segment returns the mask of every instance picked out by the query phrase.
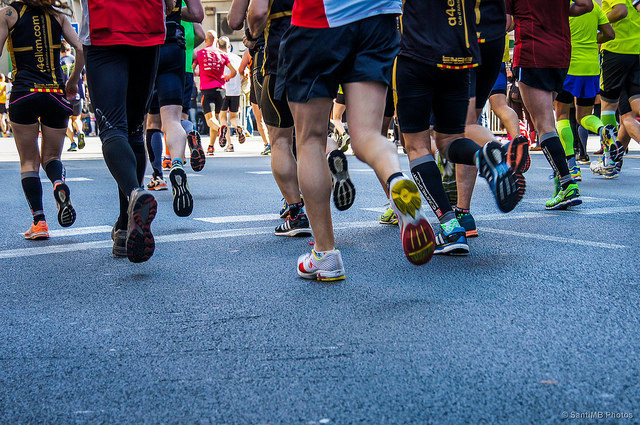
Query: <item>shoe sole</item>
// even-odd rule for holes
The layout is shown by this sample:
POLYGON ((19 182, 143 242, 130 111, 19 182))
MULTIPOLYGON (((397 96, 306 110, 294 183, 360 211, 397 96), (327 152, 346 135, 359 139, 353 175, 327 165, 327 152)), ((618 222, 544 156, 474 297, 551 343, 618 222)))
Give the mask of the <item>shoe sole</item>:
POLYGON ((405 179, 397 182, 391 189, 391 198, 399 223, 402 223, 401 232, 402 245, 405 255, 410 262, 416 265, 421 265, 426 263, 432 258, 435 248, 435 235, 429 223, 422 213, 421 209, 421 198, 417 187, 413 181, 405 179))
POLYGON ((573 199, 566 200, 553 207, 546 207, 547 210, 565 210, 570 207, 575 206, 582 204, 582 200, 578 198, 571 198, 573 199))
POLYGON ((246 136, 245 136, 242 128, 241 127, 237 127, 238 138, 238 142, 239 144, 243 144, 246 140, 246 136))
POLYGON ((356 193, 356 189, 349 177, 348 168, 348 162, 344 154, 339 151, 333 151, 328 158, 328 163, 333 182, 332 186, 333 198, 334 204, 338 210, 343 211, 349 209, 354 203, 356 193))
POLYGON ((530 167, 529 144, 525 138, 522 137, 514 138, 509 145, 507 153, 507 164, 511 167, 518 191, 520 192, 520 196, 523 197, 526 190, 526 182, 523 175, 530 167))
POLYGON ((145 262, 153 255, 155 248, 155 241, 150 226, 157 212, 157 203, 154 197, 149 193, 137 191, 130 203, 128 211, 129 220, 126 244, 126 253, 129 260, 134 263, 145 262))
POLYGON ((501 145, 497 142, 489 142, 479 151, 478 160, 478 168, 481 175, 486 179, 490 186, 499 209, 503 212, 509 212, 513 210, 522 198, 524 194, 519 188, 520 186, 525 187, 526 183, 522 175, 522 181, 518 185, 511 169, 504 161, 506 155, 501 145))
POLYGON ((25 239, 30 240, 42 240, 49 239, 49 237, 50 237, 48 232, 37 232, 29 236, 26 236, 25 234, 25 239))
POLYGON ((126 237, 126 233, 125 236, 125 244, 122 246, 116 245, 116 236, 114 231, 112 228, 111 237, 111 238, 114 243, 112 249, 112 253, 114 257, 122 258, 127 257, 126 237))
POLYGON ((191 151, 190 164, 193 171, 198 172, 204 168, 206 160, 205 154, 201 142, 201 138, 198 132, 192 131, 188 133, 187 138, 188 144, 191 151))
POLYGON ((224 148, 227 144, 225 136, 226 137, 227 127, 223 127, 220 132, 220 134, 218 138, 220 148, 224 148))
POLYGON ((305 273, 299 270, 299 266, 297 271, 299 276, 305 279, 312 280, 316 280, 324 282, 329 282, 341 280, 345 280, 346 276, 343 271, 329 271, 319 270, 315 272, 311 273, 305 273))
POLYGON ((273 233, 277 236, 299 237, 300 236, 311 236, 312 234, 311 229, 292 229, 286 232, 277 232, 273 233))
POLYGON ((54 189, 54 195, 58 208, 57 220, 62 227, 68 227, 74 224, 76 217, 76 212, 71 203, 69 187, 64 183, 60 183, 54 189))
POLYGON ((193 208, 193 199, 188 187, 186 174, 183 169, 177 168, 169 174, 173 192, 173 207, 175 214, 181 217, 186 217, 192 214, 193 208))
POLYGON ((80 149, 84 149, 85 145, 85 135, 81 133, 79 134, 78 135, 78 148, 80 149))
POLYGON ((477 229, 474 229, 470 230, 466 230, 465 235, 467 238, 472 237, 478 237, 479 235, 477 229))
POLYGON ((441 248, 440 249, 436 248, 434 251, 434 255, 468 255, 470 253, 468 244, 460 243, 454 243, 441 248))
POLYGON ((165 184, 161 186, 148 187, 147 185, 147 189, 149 190, 160 191, 168 190, 168 185, 165 184))
POLYGON ((379 220, 380 225, 381 224, 390 225, 398 225, 398 222, 396 221, 387 221, 379 220))

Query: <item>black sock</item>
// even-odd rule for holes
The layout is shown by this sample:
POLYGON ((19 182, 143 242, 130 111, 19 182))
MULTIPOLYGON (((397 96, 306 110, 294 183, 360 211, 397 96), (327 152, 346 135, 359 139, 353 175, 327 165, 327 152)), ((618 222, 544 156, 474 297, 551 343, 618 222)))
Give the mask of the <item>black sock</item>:
POLYGON ((62 163, 59 159, 53 159, 45 164, 44 169, 50 181, 54 183, 57 181, 64 181, 65 177, 65 171, 64 167, 62 163))
MULTIPOLYGON (((441 175, 436 163, 432 155, 426 155, 419 158, 415 159, 410 163, 412 175, 419 189, 438 218, 439 219, 443 218, 448 213, 452 214, 452 208, 442 184, 441 175)), ((448 219, 455 218, 454 214, 453 217, 448 217, 448 219)))
POLYGON ((162 137, 163 133, 157 129, 150 129, 146 131, 146 145, 148 154, 153 170, 153 177, 163 177, 162 168, 162 137))
POLYGON ((21 173, 21 181, 24 192, 32 213, 34 223, 44 219, 43 205, 42 198, 43 193, 39 173, 34 171, 35 172, 27 172, 21 173))
POLYGON ((128 201, 128 197, 126 196, 119 190, 119 199, 120 213, 116 225, 116 230, 126 230, 128 223, 128 207, 129 203, 128 201))
POLYGON ((390 191, 390 184, 395 178, 404 176, 402 172, 398 172, 393 174, 387 179, 386 185, 388 190, 390 191))
POLYGON ((445 157, 454 163, 468 165, 475 165, 475 153, 480 150, 482 147, 470 139, 466 138, 461 138, 453 141, 447 145, 444 154, 445 157))
POLYGON ((566 177, 571 175, 570 173, 566 159, 563 145, 556 131, 542 135, 540 138, 540 144, 545 155, 548 161, 552 167, 556 175, 559 176, 560 180, 566 180, 566 182, 561 184, 564 190, 570 184, 575 182, 570 178, 567 181, 566 177))
POLYGON ((292 204, 289 207, 289 214, 292 219, 296 217, 301 211, 303 207, 303 203, 301 201, 300 203, 292 204))
POLYGON ((146 167, 147 160, 146 155, 145 148, 143 143, 135 143, 137 144, 132 144, 132 148, 136 159, 136 175, 138 183, 138 188, 143 184, 146 167))

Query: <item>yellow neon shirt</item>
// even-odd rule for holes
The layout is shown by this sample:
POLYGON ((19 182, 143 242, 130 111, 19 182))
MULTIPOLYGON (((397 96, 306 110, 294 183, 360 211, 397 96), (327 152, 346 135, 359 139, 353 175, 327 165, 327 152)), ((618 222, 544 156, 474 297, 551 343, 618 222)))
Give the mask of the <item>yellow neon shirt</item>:
POLYGON ((592 11, 581 16, 569 18, 571 33, 571 63, 568 72, 569 75, 580 76, 594 76, 600 74, 599 52, 597 40, 598 26, 609 22, 606 15, 594 0, 594 6, 592 11))
POLYGON ((640 54, 640 13, 637 12, 630 0, 602 0, 602 9, 607 15, 615 5, 622 4, 626 5, 627 9, 627 17, 619 21, 612 24, 616 34, 615 39, 607 42, 602 45, 602 49, 615 53, 624 54, 640 54))

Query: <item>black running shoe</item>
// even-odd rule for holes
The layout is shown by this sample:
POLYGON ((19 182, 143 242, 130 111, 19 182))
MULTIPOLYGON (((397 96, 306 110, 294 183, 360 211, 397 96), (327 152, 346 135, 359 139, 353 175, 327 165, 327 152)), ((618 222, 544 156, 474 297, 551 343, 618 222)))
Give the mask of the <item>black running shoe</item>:
POLYGON ((347 159, 343 152, 335 150, 328 155, 328 163, 332 178, 332 184, 333 200, 335 205, 338 210, 342 211, 346 210, 352 206, 354 202, 356 193, 355 187, 350 179, 348 171, 348 164, 347 159))
POLYGON ((131 193, 128 208, 128 223, 126 237, 126 254, 130 261, 136 263, 147 261, 153 255, 155 248, 155 241, 150 226, 157 212, 157 202, 151 193, 141 188, 137 188, 131 193))
POLYGON ((291 216, 287 216, 285 222, 278 226, 275 230, 275 235, 280 236, 309 236, 312 234, 309 222, 307 217, 304 212, 299 212, 296 217, 292 219, 291 216))
POLYGON ((171 169, 170 176, 173 194, 173 209, 177 216, 184 217, 189 216, 193 210, 193 199, 188 186, 186 174, 182 166, 176 166, 171 169))
POLYGON ((65 183, 59 182, 54 185, 53 193, 57 204, 58 214, 57 216, 59 224, 63 227, 69 227, 76 221, 76 213, 71 203, 70 196, 70 191, 68 187, 65 183))
POLYGON ((191 167, 193 171, 198 172, 202 170, 204 166, 206 161, 205 157, 205 153, 202 147, 201 142, 201 138, 199 132, 195 130, 188 133, 187 138, 188 145, 191 151, 190 162, 191 167))
POLYGON ((113 242, 112 252, 115 257, 127 257, 127 229, 117 230, 117 222, 113 227, 111 233, 111 238, 113 242))
POLYGON ((469 252, 469 248, 465 234, 465 229, 462 227, 456 227, 451 233, 447 235, 441 230, 436 236, 436 246, 434 251, 434 255, 467 255, 469 252))
MULTIPOLYGON (((522 198, 522 194, 518 189, 512 170, 506 162, 507 158, 507 154, 504 148, 495 140, 484 145, 476 154, 476 162, 479 172, 487 181, 494 196, 500 210, 506 213, 512 211, 522 198)), ((524 176, 522 176, 522 184, 525 185, 524 176)))

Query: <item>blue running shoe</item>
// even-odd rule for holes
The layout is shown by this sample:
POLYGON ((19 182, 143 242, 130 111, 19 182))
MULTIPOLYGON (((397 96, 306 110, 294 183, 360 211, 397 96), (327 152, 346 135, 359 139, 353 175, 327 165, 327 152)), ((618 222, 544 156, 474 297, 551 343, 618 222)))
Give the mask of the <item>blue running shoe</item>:
POLYGON ((436 236, 436 245, 434 253, 436 255, 467 255, 469 252, 469 248, 465 234, 466 232, 463 227, 457 227, 447 234, 441 230, 436 236))
MULTIPOLYGON (((513 210, 522 198, 523 194, 519 191, 512 171, 507 162, 507 154, 504 148, 497 141, 491 141, 483 146, 476 154, 476 164, 481 175, 486 179, 495 198, 499 209, 505 213, 513 210)), ((524 184, 524 176, 522 176, 522 183, 524 184)))

